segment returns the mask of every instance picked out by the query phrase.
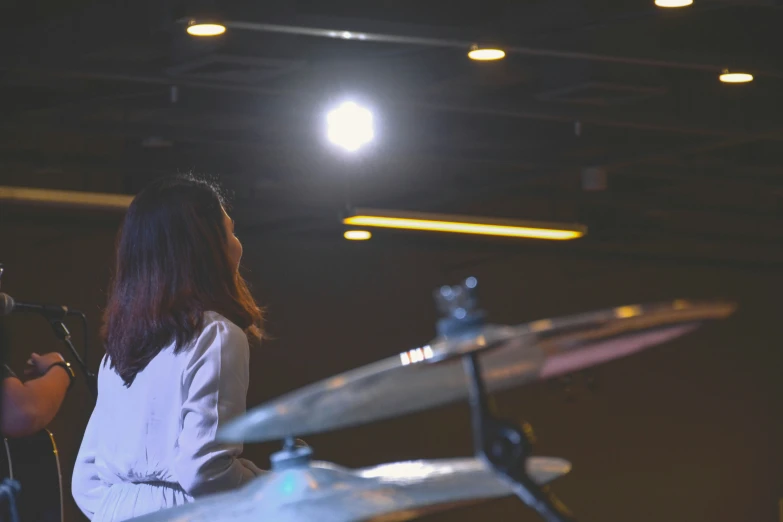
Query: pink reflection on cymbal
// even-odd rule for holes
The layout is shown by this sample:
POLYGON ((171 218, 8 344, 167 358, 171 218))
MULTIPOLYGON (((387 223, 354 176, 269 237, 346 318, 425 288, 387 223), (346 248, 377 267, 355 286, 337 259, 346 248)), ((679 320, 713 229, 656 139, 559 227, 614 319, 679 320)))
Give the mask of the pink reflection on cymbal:
POLYGON ((551 353, 547 357, 540 371, 540 377, 544 379, 569 373, 603 363, 618 358, 624 357, 640 351, 650 346, 659 344, 682 335, 696 328, 699 324, 691 323, 662 329, 607 339, 593 344, 588 343, 587 346, 564 347, 560 346, 547 346, 547 342, 542 343, 546 352, 551 353))

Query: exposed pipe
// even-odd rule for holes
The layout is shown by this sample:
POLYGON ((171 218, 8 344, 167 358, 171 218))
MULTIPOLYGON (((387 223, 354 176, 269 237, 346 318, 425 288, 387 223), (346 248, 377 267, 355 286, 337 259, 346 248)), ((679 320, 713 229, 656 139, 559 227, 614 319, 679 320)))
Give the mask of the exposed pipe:
MULTIPOLYGON (((266 32, 335 39, 447 48, 458 48, 466 51, 473 45, 479 43, 489 44, 494 42, 481 42, 429 37, 410 36, 335 29, 329 29, 238 21, 226 21, 222 23, 228 28, 259 32, 266 32)), ((648 58, 642 58, 615 56, 585 52, 546 49, 518 46, 503 46, 505 53, 554 58, 637 65, 652 67, 701 71, 719 73, 725 68, 727 64, 705 64, 648 58)), ((758 75, 783 77, 783 71, 752 71, 758 75)), ((180 23, 185 23, 189 20, 183 19, 180 23)))

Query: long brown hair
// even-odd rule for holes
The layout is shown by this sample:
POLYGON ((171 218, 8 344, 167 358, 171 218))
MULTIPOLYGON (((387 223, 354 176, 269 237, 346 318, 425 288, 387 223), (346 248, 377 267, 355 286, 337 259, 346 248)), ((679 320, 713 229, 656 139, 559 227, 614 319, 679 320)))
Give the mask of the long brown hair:
POLYGON ((223 219, 224 198, 215 184, 187 175, 157 179, 139 193, 131 203, 118 237, 116 269, 104 318, 102 333, 111 367, 120 375, 126 386, 130 386, 135 378, 164 347, 174 342, 176 352, 185 349, 203 328, 203 313, 214 310, 245 330, 250 338, 260 339, 262 315, 244 280, 234 268, 229 258, 223 219))

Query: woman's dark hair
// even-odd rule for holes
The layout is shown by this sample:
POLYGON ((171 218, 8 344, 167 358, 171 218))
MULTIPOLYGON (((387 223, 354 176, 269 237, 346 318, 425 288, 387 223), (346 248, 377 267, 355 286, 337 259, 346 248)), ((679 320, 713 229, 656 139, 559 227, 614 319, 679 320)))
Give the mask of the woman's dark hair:
POLYGON ((251 338, 260 339, 262 315, 245 282, 234 268, 229 258, 223 211, 224 199, 217 187, 209 182, 188 175, 157 179, 139 193, 131 203, 118 237, 116 269, 107 307, 105 311, 102 332, 111 367, 120 375, 126 386, 130 386, 135 378, 164 347, 174 342, 176 352, 186 348, 203 329, 203 312, 215 311, 242 328, 251 338))

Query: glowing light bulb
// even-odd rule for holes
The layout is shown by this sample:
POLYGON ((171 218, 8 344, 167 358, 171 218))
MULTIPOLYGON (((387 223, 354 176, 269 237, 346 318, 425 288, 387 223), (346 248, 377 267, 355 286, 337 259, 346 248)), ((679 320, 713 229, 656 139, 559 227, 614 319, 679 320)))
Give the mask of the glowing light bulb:
POLYGON ((368 109, 361 107, 353 102, 345 102, 335 109, 329 112, 327 116, 327 134, 330 141, 348 151, 354 152, 374 139, 373 118, 372 114, 368 109))

